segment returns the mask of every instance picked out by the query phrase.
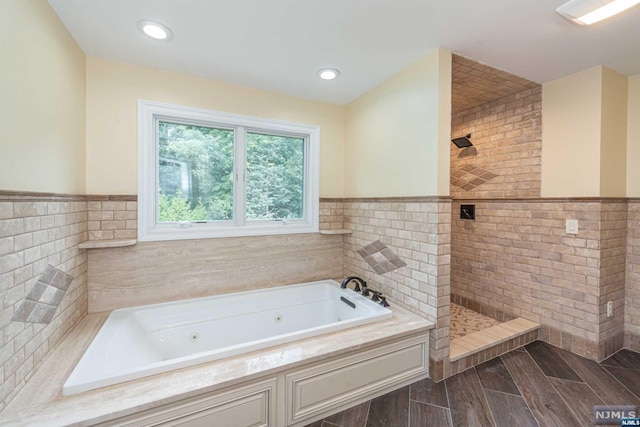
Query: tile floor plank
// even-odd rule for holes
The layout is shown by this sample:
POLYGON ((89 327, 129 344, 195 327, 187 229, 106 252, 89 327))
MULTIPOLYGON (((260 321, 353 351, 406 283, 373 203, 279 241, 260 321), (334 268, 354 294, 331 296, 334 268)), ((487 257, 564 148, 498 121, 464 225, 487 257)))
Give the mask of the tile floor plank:
POLYGON ((610 373, 621 383, 636 396, 640 398, 640 372, 632 369, 607 366, 604 368, 610 373))
POLYGON ((554 347, 541 341, 536 341, 526 346, 525 347, 533 359, 544 373, 546 376, 559 378, 574 381, 582 382, 582 378, 565 362, 557 354, 554 350, 554 347))
POLYGON ((640 370, 640 354, 624 349, 619 351, 602 362, 602 365, 609 366, 626 368, 640 370))
POLYGON ((587 384, 565 380, 557 378, 549 378, 549 380, 577 419, 585 426, 593 424, 593 405, 604 405, 604 403, 592 390, 587 384))
POLYGON ((410 399, 420 402, 447 408, 449 407, 446 388, 445 381, 435 382, 429 378, 417 382, 410 385, 410 399))
POLYGON ((370 405, 369 414, 366 427, 403 427, 408 425, 409 411, 409 386, 407 386, 379 397, 372 400, 370 405))
POLYGON ((476 427, 493 426, 494 423, 479 380, 477 375, 475 369, 470 369, 445 380, 448 394, 452 421, 454 426, 472 426, 476 427))
POLYGON ((618 352, 601 362, 602 365, 605 366, 617 367, 622 368, 633 369, 633 365, 629 364, 627 360, 623 357, 618 352))
POLYGON ((603 400, 606 405, 640 405, 640 399, 624 387, 603 367, 596 362, 579 356, 562 349, 555 348, 554 351, 578 373, 597 395, 603 400))
POLYGON ((539 427, 537 422, 523 398, 518 395, 509 394, 485 389, 484 392, 495 422, 496 427, 511 427, 515 426, 522 427, 539 427))
POLYGON ((449 409, 424 403, 411 400, 410 403, 410 414, 409 427, 423 427, 428 426, 449 427, 453 427, 451 419, 450 411, 449 409))
POLYGON ((477 372, 483 389, 487 389, 520 396, 520 393, 517 387, 507 369, 501 359, 498 357, 484 363, 476 367, 477 372))
POLYGON ((535 355, 544 354, 539 359, 540 365, 547 366, 558 362, 562 368, 552 367, 547 371, 556 375, 567 372, 563 365, 569 366, 582 381, 575 381, 547 376, 528 350, 516 350, 438 383, 428 380, 421 381, 309 425, 307 427, 367 427, 480 426, 536 426, 568 426, 591 425, 592 406, 596 404, 615 405, 640 405, 640 370, 632 369, 640 360, 640 354, 625 350, 608 360, 608 367, 558 348, 544 344, 529 347, 535 355))
POLYGON ((367 418, 369 411, 371 400, 350 408, 332 416, 326 418, 325 421, 341 426, 350 427, 365 427, 367 422, 367 418))
POLYGON ((635 352, 627 349, 622 349, 617 353, 635 369, 640 371, 640 353, 635 352))
POLYGON ((521 392, 523 397, 540 425, 550 426, 567 427, 571 426, 580 427, 581 425, 576 419, 550 383, 548 379, 541 370, 528 353, 512 352, 502 356, 503 361, 521 392))

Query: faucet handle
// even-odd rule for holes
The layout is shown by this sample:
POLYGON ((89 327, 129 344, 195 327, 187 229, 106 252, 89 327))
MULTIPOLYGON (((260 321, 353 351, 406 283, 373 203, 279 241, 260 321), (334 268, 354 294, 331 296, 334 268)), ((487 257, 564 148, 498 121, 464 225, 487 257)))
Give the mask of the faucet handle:
POLYGON ((372 301, 376 302, 380 301, 380 297, 382 296, 380 292, 373 290, 371 290, 372 294, 371 299, 372 301))
POLYGON ((366 285, 366 281, 361 290, 363 296, 369 296, 371 291, 366 285))
POLYGON ((379 304, 384 307, 389 307, 389 303, 387 302, 386 297, 382 296, 380 296, 380 300, 379 304))

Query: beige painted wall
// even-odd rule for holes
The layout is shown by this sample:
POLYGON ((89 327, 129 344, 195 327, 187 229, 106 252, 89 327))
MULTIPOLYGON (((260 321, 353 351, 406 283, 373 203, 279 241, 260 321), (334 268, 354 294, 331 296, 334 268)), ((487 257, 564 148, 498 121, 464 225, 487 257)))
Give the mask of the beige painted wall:
POLYGON ((627 151, 627 197, 640 197, 640 73, 628 78, 628 90, 627 151))
POLYGON ((419 196, 449 195, 449 149, 451 88, 451 53, 442 49, 436 49, 428 55, 363 95, 347 106, 347 117, 345 161, 345 196, 350 197, 419 196))
POLYGON ((0 39, 0 119, 0 190, 50 192, 84 194, 85 187, 85 56, 45 0, 16 1, 12 0, 0 0, 0 25, 5 36, 0 39))
POLYGON ((601 125, 601 95, 602 67, 598 66, 543 84, 542 101, 542 166, 541 197, 600 196, 600 147, 601 125))
POLYGON ((343 197, 344 173, 343 160, 345 107, 305 100, 259 90, 133 65, 87 57, 87 191, 92 194, 137 194, 137 101, 141 99, 298 122, 319 125, 321 129, 320 192, 321 197, 343 197))
POLYGON ((607 67, 602 67, 602 114, 600 160, 600 197, 626 197, 627 118, 627 100, 628 92, 627 77, 607 67))

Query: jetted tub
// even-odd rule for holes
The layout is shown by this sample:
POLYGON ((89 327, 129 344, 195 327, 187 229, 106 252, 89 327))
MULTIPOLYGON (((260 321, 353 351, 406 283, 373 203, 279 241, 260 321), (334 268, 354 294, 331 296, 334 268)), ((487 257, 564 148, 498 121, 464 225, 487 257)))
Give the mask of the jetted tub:
POLYGON ((240 354, 392 317, 392 311, 349 289, 341 289, 339 284, 332 280, 314 282, 251 291, 115 310, 110 315, 64 384, 62 394, 66 396, 151 375, 240 354))

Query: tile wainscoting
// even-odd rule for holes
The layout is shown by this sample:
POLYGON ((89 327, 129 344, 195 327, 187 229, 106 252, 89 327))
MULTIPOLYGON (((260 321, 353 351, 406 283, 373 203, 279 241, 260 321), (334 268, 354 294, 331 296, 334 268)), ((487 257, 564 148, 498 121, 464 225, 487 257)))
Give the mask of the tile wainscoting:
POLYGON ((449 279, 450 271, 450 238, 451 198, 425 197, 421 198, 393 198, 343 199, 343 228, 350 230, 352 234, 344 236, 344 275, 356 275, 365 279, 371 287, 388 295, 392 304, 397 304, 435 323, 436 327, 430 334, 430 375, 438 380, 448 376, 450 307, 449 279), (379 240, 408 265, 387 273, 377 274, 374 270, 358 252, 362 248, 379 240), (445 360, 445 364, 436 362, 445 360))
POLYGON ((602 360, 622 347, 624 335, 625 287, 625 255, 627 243, 627 199, 541 199, 491 199, 457 200, 453 202, 452 229, 452 291, 456 296, 508 315, 522 317, 542 324, 541 339, 580 355, 596 360, 602 360), (476 221, 457 219, 461 203, 476 205, 476 221), (565 219, 579 219, 579 231, 577 235, 565 234, 565 219), (613 317, 606 317, 607 301, 613 302, 613 317))
MULTIPOLYGON (((132 247, 83 250, 78 245, 85 240, 102 240, 130 236, 137 219, 136 196, 74 196, 0 192, 0 290, 2 297, 0 368, 0 408, 7 404, 36 370, 46 353, 89 311, 100 311, 131 305, 314 280, 329 277, 338 279, 351 274, 362 276, 373 288, 381 291, 394 303, 436 323, 430 339, 431 376, 438 381, 491 356, 491 352, 453 365, 449 359, 450 294, 463 305, 502 317, 517 316, 541 323, 540 339, 599 361, 623 346, 640 349, 640 234, 640 199, 537 199, 455 200, 439 197, 355 199, 322 199, 320 205, 320 230, 348 230, 351 234, 322 235, 316 234, 140 243, 132 247), (49 264, 75 277, 51 325, 34 325, 9 321, 37 277, 49 264), (380 275, 357 253, 361 248, 379 240, 408 265, 380 275), (460 203, 475 203, 477 219, 473 222, 456 219, 460 203), (564 219, 579 219, 579 235, 565 235, 564 219), (606 318, 606 302, 613 301, 614 317, 606 318)), ((511 349, 513 342, 496 351, 511 349)))
POLYGON ((640 351, 640 198, 628 199, 627 224, 626 270, 625 275, 625 305, 624 309, 625 315, 625 331, 624 346, 635 351, 640 351))
POLYGON ((46 355, 77 322, 87 314, 87 253, 77 246, 87 239, 87 201, 85 196, 75 196, 0 192, 0 299, 2 303, 0 318, 0 412, 24 386, 41 364, 46 355), (36 324, 10 321, 41 274, 46 270, 48 264, 74 277, 51 321, 47 324, 36 324))

